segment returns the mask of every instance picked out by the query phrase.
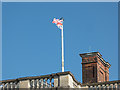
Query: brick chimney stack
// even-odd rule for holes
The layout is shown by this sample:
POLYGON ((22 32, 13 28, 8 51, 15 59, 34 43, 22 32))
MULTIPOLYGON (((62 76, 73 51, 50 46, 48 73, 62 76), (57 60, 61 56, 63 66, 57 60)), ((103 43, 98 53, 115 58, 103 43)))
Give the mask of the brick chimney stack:
POLYGON ((109 81, 109 69, 111 65, 103 59, 101 54, 98 52, 90 52, 92 53, 88 53, 80 54, 80 55, 82 58, 82 64, 81 62, 82 66, 82 79, 83 83, 93 83, 102 82, 109 81))

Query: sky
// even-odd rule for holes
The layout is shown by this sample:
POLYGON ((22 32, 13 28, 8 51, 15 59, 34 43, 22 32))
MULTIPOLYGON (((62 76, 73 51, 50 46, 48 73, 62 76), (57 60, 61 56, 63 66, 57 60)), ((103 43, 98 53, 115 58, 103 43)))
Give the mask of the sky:
POLYGON ((60 29, 58 29, 56 25, 52 23, 53 18, 59 18, 64 17, 64 38, 65 60, 65 71, 71 71, 71 72, 79 82, 82 82, 82 64, 81 66, 82 59, 79 54, 91 52, 101 52, 103 59, 111 64, 110 73, 110 81, 118 79, 118 2, 108 2, 104 3, 96 2, 78 2, 74 3, 64 2, 65 3, 59 2, 45 2, 47 3, 39 2, 34 3, 32 2, 21 3, 19 2, 13 3, 3 2, 2 13, 2 78, 3 80, 29 76, 37 76, 49 74, 54 73, 61 72, 61 33, 60 29))

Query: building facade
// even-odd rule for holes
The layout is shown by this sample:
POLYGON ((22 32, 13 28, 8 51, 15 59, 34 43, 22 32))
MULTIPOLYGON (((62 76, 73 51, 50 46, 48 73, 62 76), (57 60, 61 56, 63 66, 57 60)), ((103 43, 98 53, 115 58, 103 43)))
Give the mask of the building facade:
POLYGON ((120 90, 120 80, 114 81, 109 81, 109 69, 111 65, 103 59, 101 54, 98 52, 91 52, 93 53, 88 53, 80 54, 80 55, 82 58, 82 76, 83 82, 81 83, 76 80, 74 76, 70 71, 66 72, 52 73, 54 74, 45 75, 41 76, 27 77, 19 78, 10 80, 6 80, 0 81, 0 88, 1 90, 16 89, 26 88, 31 89, 41 89, 48 88, 52 89, 67 88, 87 89, 93 90, 97 89, 98 90, 120 90))

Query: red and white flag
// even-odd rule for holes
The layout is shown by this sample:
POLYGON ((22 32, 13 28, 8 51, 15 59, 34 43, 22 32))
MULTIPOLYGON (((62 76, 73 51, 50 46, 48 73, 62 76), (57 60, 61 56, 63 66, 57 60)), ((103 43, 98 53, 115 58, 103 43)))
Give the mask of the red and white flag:
POLYGON ((59 19, 54 18, 52 22, 53 23, 55 23, 56 24, 58 28, 63 29, 63 21, 64 19, 63 18, 59 19))

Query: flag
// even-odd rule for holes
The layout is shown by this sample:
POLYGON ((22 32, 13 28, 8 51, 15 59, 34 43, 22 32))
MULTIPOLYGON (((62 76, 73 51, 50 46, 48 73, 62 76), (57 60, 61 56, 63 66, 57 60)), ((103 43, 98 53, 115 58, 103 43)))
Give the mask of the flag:
POLYGON ((63 29, 63 19, 64 21, 63 17, 59 19, 54 18, 52 22, 53 23, 55 23, 56 24, 58 28, 63 29))

